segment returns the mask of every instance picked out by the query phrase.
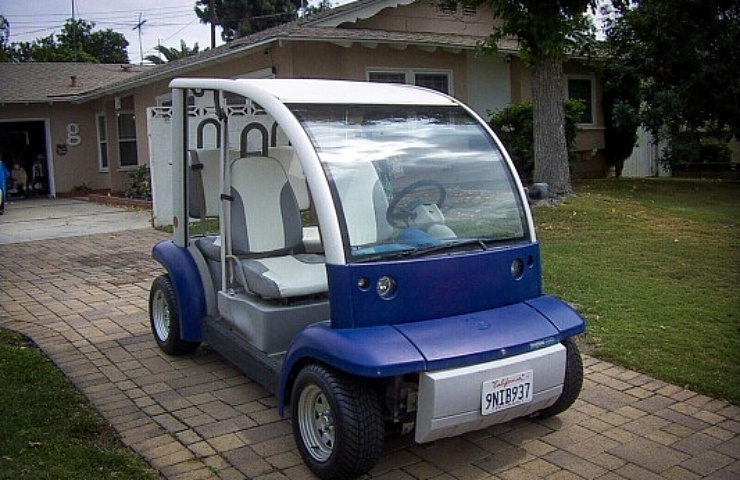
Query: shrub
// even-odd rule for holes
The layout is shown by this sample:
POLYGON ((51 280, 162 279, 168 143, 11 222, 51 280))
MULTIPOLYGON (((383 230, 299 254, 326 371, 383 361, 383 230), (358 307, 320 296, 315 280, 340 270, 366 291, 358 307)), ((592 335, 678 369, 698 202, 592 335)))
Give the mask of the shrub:
POLYGON ((151 200, 151 179, 149 165, 143 165, 128 173, 129 179, 129 187, 125 192, 125 197, 130 198, 144 200, 151 200))
POLYGON ((705 163, 726 163, 731 161, 731 152, 726 142, 709 133, 685 131, 673 134, 669 139, 667 146, 663 150, 662 161, 666 166, 673 167, 686 164, 705 163))

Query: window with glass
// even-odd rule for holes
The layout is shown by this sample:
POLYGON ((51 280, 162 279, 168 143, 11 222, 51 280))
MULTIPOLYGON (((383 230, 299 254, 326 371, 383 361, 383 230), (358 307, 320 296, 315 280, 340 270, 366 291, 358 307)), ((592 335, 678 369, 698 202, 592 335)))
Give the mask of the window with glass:
POLYGON ((138 165, 138 161, 135 117, 133 112, 120 112, 118 115, 118 132, 119 156, 120 166, 123 168, 130 167, 134 167, 138 165))
POLYGON ((406 72, 394 72, 372 71, 368 73, 368 81, 378 83, 394 83, 403 84, 407 83, 406 78, 406 72))
POLYGON ((450 90, 449 85, 449 75, 444 73, 415 73, 414 78, 414 85, 424 87, 444 93, 449 93, 450 90))
POLYGON ((436 106, 386 106, 306 105, 291 107, 308 133, 322 162, 334 196, 350 260, 363 261, 401 256, 412 257, 494 248, 498 244, 523 241, 528 234, 523 207, 512 177, 501 152, 487 131, 460 107, 436 106))
POLYGON ((386 83, 405 83, 432 89, 447 94, 451 94, 450 81, 451 76, 449 72, 438 72, 422 71, 409 69, 407 70, 378 70, 368 71, 367 77, 369 82, 386 83))
POLYGON ((568 96, 569 99, 576 99, 581 101, 585 108, 578 123, 587 124, 593 124, 593 81, 589 78, 569 78, 567 82, 568 96))
POLYGON ((106 115, 101 113, 96 116, 97 135, 98 143, 98 148, 99 170, 106 171, 109 169, 108 152, 107 129, 106 115))

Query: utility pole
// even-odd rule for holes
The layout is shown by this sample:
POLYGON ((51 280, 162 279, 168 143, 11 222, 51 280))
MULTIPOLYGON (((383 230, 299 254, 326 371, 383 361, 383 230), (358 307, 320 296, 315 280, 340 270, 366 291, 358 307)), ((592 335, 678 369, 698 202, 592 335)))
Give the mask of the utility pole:
POLYGON ((142 14, 140 11, 139 15, 139 19, 138 23, 134 28, 133 26, 132 30, 138 30, 138 34, 140 50, 140 64, 143 65, 144 57, 143 57, 142 34, 142 27, 146 22, 148 20, 142 20, 142 14))
POLYGON ((209 0, 209 5, 211 33, 211 47, 212 49, 216 47, 216 37, 215 35, 216 31, 216 27, 215 23, 216 23, 215 0, 209 0))
POLYGON ((78 35, 77 25, 75 19, 75 0, 72 0, 71 5, 72 3, 72 20, 73 30, 72 41, 73 57, 73 61, 76 62, 77 60, 77 33, 78 35))

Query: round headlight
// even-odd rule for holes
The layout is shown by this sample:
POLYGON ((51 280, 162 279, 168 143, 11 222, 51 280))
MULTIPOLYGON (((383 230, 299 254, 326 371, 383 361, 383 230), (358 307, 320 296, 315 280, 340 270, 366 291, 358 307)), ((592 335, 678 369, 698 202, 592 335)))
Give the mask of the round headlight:
POLYGON ((516 279, 520 279, 522 277, 524 269, 524 264, 522 260, 517 258, 512 261, 511 266, 511 272, 512 276, 516 279))
POLYGON ((376 290, 379 296, 384 299, 389 299, 395 294, 396 290, 396 281, 392 277, 388 276, 383 276, 378 279, 376 286, 376 290))

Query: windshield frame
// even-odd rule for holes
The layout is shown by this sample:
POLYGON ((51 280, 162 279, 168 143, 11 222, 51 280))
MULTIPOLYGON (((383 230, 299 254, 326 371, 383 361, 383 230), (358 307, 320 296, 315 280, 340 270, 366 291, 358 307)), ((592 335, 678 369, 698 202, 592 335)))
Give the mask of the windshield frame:
MULTIPOLYGON (((534 236, 529 209, 520 190, 521 184, 506 151, 488 126, 467 107, 461 104, 448 105, 318 104, 314 103, 296 104, 287 105, 306 133, 320 162, 328 184, 337 216, 346 262, 351 263, 416 258, 427 255, 447 255, 459 252, 468 252, 534 242, 534 236), (485 150, 496 157, 475 161, 493 170, 498 169, 496 180, 507 186, 499 191, 509 196, 516 214, 517 235, 505 238, 481 235, 455 237, 427 245, 408 245, 404 248, 396 242, 377 242, 366 245, 352 245, 350 228, 332 162, 326 156, 326 146, 316 127, 320 120, 316 117, 323 109, 335 113, 343 109, 347 112, 364 112, 388 110, 401 112, 436 112, 451 116, 455 120, 434 128, 457 127, 470 128, 477 141, 484 140, 485 150)), ((342 122, 348 131, 359 123, 349 121, 349 114, 341 121, 326 122, 341 130, 342 122)), ((457 165, 455 160, 450 160, 444 167, 453 167, 457 165)), ((414 116, 404 113, 409 118, 414 116)))

